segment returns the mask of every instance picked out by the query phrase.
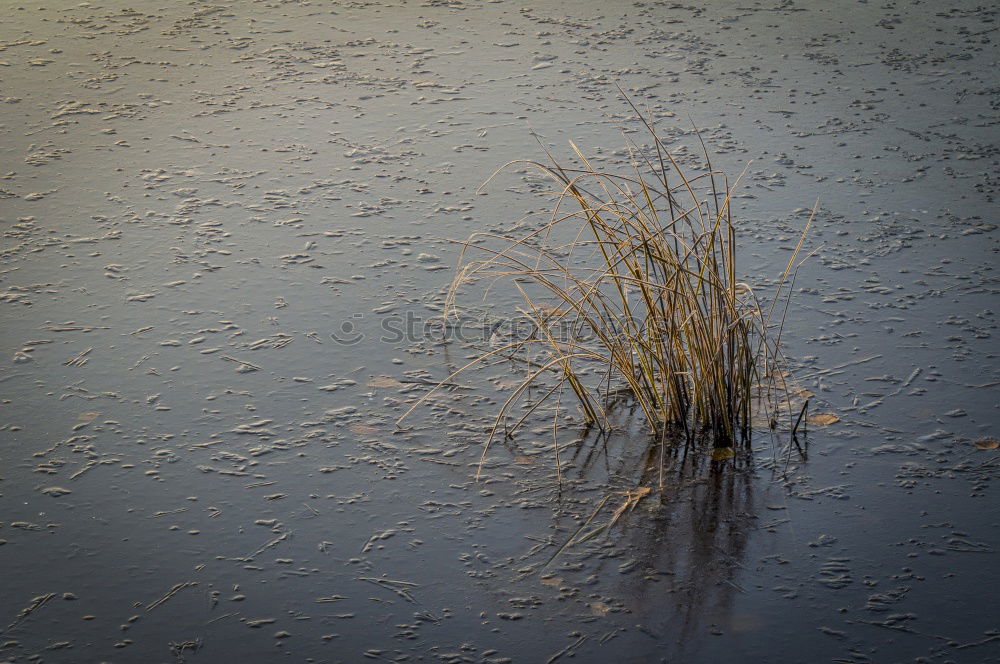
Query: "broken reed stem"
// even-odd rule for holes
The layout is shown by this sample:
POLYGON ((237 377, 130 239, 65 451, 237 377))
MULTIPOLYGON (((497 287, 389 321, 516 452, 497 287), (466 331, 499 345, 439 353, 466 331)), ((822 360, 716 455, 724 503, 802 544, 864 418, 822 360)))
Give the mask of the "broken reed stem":
POLYGON ((791 434, 794 438, 796 436, 799 426, 803 419, 804 414, 806 413, 809 405, 809 399, 806 399, 794 424, 791 430, 791 434))

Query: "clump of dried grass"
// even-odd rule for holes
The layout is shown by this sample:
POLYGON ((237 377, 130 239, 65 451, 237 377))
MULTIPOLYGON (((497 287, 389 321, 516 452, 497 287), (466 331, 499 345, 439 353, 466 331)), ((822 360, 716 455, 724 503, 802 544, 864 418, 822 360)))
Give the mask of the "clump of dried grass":
POLYGON ((693 177, 685 172, 661 141, 650 120, 635 108, 653 143, 645 152, 629 141, 635 173, 612 173, 595 166, 571 143, 579 165, 565 166, 548 154, 550 162, 524 161, 512 163, 532 167, 557 184, 554 207, 547 223, 518 237, 479 232, 465 241, 459 270, 449 293, 447 309, 453 309, 458 291, 480 280, 507 282, 520 293, 524 306, 519 311, 533 322, 532 333, 484 352, 446 380, 491 357, 502 356, 526 360, 529 369, 499 409, 490 441, 502 430, 509 436, 541 405, 567 390, 575 397, 585 422, 607 430, 612 405, 625 400, 638 407, 649 429, 664 441, 671 437, 691 443, 708 438, 717 450, 729 450, 750 441, 755 417, 773 423, 785 393, 779 344, 791 288, 808 225, 767 299, 760 298, 751 285, 739 279, 732 195, 737 184, 713 169, 703 142, 701 147, 709 169, 693 177), (536 385, 543 390, 511 428, 508 424, 513 412, 536 385), (568 230, 570 241, 552 241, 568 230), (491 249, 490 241, 503 243, 491 249))

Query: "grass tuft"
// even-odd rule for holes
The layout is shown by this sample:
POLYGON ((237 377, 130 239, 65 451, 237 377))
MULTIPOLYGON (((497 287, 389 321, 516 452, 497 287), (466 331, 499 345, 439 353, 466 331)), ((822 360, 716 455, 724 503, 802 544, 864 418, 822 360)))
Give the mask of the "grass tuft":
POLYGON ((717 450, 750 443, 754 422, 763 416, 773 426, 787 395, 781 372, 780 335, 809 220, 791 256, 766 299, 738 277, 736 231, 732 207, 732 195, 743 174, 731 184, 723 173, 713 170, 704 143, 700 144, 708 169, 694 176, 684 171, 659 138, 650 119, 633 106, 652 141, 645 151, 628 141, 634 172, 616 173, 599 169, 571 142, 577 163, 565 166, 546 151, 550 162, 518 161, 504 166, 532 167, 556 184, 552 214, 542 226, 518 236, 479 232, 465 241, 457 275, 448 294, 446 312, 454 311, 456 296, 472 283, 506 281, 520 294, 524 306, 518 310, 532 321, 531 333, 484 352, 447 379, 493 357, 506 357, 527 363, 525 375, 499 408, 491 437, 513 434, 541 404, 554 402, 557 419, 563 393, 572 394, 586 423, 606 430, 612 426, 611 410, 622 403, 634 408, 661 442, 710 440, 717 450), (541 396, 528 403, 526 399, 541 386, 541 396), (514 409, 521 407, 528 411, 515 420, 514 409))

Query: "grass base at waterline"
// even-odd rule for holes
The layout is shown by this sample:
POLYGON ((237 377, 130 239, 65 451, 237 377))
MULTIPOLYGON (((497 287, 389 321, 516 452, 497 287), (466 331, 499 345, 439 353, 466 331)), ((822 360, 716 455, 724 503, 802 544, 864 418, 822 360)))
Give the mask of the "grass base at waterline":
POLYGON ((556 419, 567 399, 578 403, 584 423, 604 429, 611 427, 614 406, 627 402, 644 419, 648 430, 662 440, 709 441, 717 448, 732 448, 749 442, 755 418, 774 423, 788 397, 781 367, 780 336, 809 220, 790 258, 765 298, 738 277, 736 231, 732 207, 732 193, 738 184, 712 168, 706 148, 701 146, 708 169, 698 174, 687 174, 657 135, 650 120, 639 113, 652 144, 643 147, 628 141, 632 172, 616 173, 596 168, 572 142, 577 163, 568 167, 548 154, 550 162, 520 161, 505 166, 531 167, 556 184, 551 211, 540 224, 520 234, 476 233, 464 243, 459 267, 447 299, 446 316, 455 312, 456 296, 478 283, 491 290, 508 284, 523 300, 517 311, 531 321, 531 333, 487 349, 447 379, 488 360, 502 357, 520 361, 525 367, 524 377, 500 406, 490 440, 500 433, 511 436, 543 403, 553 405, 556 419))

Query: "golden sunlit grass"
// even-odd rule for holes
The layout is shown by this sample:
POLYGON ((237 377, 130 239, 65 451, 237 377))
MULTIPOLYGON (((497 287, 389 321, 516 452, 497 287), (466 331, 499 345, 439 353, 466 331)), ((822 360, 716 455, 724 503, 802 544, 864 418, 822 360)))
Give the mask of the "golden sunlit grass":
POLYGON ((446 380, 494 356, 520 358, 528 369, 500 407, 490 440, 501 434, 510 435, 543 403, 555 404, 556 419, 566 393, 577 403, 584 422, 608 430, 614 406, 625 403, 634 407, 661 442, 710 440, 717 449, 734 448, 750 439, 753 422, 762 415, 773 423, 785 391, 780 369, 780 333, 806 229, 766 300, 738 276, 736 230, 732 207, 733 190, 739 183, 712 169, 704 143, 701 147, 709 169, 695 176, 685 172, 658 137, 649 119, 639 113, 652 145, 645 150, 629 141, 634 172, 617 174, 600 169, 571 143, 577 162, 572 168, 549 156, 550 162, 522 161, 513 164, 534 168, 557 185, 551 215, 544 225, 519 237, 480 232, 467 239, 445 309, 452 311, 459 291, 479 281, 495 289, 500 281, 509 284, 524 300, 519 312, 531 321, 532 333, 485 351, 446 380), (515 419, 515 407, 526 411, 515 419))

